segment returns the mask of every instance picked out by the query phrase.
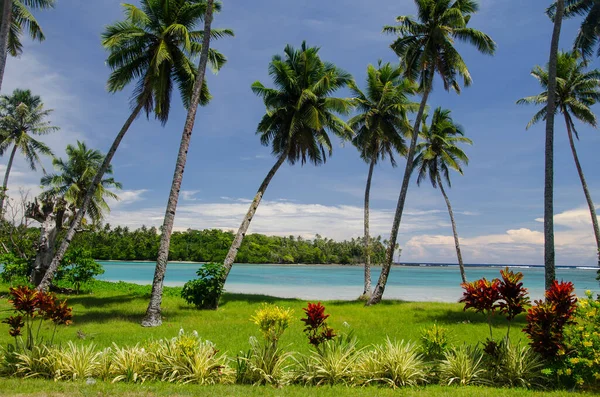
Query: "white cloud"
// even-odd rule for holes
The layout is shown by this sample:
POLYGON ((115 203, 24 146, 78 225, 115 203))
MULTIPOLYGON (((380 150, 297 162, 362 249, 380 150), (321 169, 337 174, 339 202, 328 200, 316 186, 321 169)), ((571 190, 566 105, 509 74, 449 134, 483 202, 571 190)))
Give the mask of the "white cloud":
POLYGON ((198 190, 181 190, 181 196, 183 201, 197 201, 198 199, 194 197, 194 196, 201 191, 198 190))

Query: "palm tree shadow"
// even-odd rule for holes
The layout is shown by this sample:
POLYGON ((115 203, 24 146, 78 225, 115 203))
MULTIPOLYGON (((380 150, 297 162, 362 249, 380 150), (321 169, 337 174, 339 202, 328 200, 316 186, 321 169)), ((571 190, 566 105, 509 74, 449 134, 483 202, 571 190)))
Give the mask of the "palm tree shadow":
POLYGON ((117 305, 127 303, 137 299, 147 299, 150 297, 139 296, 141 295, 120 295, 116 296, 102 297, 91 296, 71 296, 67 298, 67 303, 70 305, 81 305, 86 308, 100 308, 113 305, 117 305))
POLYGON ((283 298, 257 294, 240 294, 227 293, 223 294, 219 303, 219 307, 225 306, 229 303, 238 302, 245 302, 250 304, 254 304, 267 303, 272 304, 285 302, 289 303, 294 302, 304 302, 304 300, 293 298, 283 298))
MULTIPOLYGON (((425 323, 437 322, 435 323, 450 325, 459 323, 486 324, 488 321, 486 316, 480 313, 476 313, 471 311, 459 311, 447 310, 441 314, 437 313, 432 315, 427 313, 414 321, 425 323)), ((493 326, 506 326, 507 322, 506 318, 500 315, 493 316, 491 321, 493 326)), ((512 326, 523 326, 527 323, 524 315, 519 315, 511 322, 512 326)))

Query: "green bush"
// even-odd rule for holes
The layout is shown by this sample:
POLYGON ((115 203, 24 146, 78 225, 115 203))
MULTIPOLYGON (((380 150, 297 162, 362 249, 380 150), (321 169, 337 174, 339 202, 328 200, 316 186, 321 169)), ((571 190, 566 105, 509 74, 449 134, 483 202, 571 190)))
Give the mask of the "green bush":
POLYGON ((448 330, 435 324, 431 328, 423 329, 421 333, 421 350, 425 358, 429 360, 435 360, 442 359, 449 347, 448 334, 448 330))
POLYGON ((93 278, 104 273, 103 267, 93 259, 90 251, 87 251, 81 248, 69 249, 65 255, 57 272, 56 280, 66 282, 72 286, 78 294, 82 285, 95 279, 93 278))
POLYGON ((188 281, 184 286, 181 292, 182 298, 189 304, 193 304, 199 309, 211 309, 216 310, 218 307, 218 300, 224 290, 224 276, 226 271, 222 264, 218 263, 207 263, 197 271, 198 279, 188 281))
POLYGON ((0 263, 2 266, 2 270, 0 273, 0 279, 4 282, 13 285, 27 283, 29 275, 31 271, 31 262, 28 260, 17 256, 11 252, 3 254, 0 254, 0 263))

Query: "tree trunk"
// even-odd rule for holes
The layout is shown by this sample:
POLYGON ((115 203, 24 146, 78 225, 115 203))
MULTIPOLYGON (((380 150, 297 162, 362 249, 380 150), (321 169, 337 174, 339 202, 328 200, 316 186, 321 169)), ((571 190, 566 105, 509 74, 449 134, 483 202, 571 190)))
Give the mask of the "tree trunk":
POLYGON ((545 286, 548 290, 556 279, 555 266, 554 222, 553 194, 554 176, 554 169, 553 165, 554 157, 554 125, 556 105, 556 93, 557 63, 558 51, 564 8, 564 0, 558 0, 554 22, 554 26, 551 44, 548 72, 548 93, 546 127, 545 154, 545 176, 544 199, 544 241, 545 286))
POLYGON ((457 230, 452 208, 448 197, 445 192, 440 175, 437 176, 437 181, 443 196, 446 202, 452 226, 455 245, 458 261, 461 276, 463 283, 466 283, 467 281, 465 273, 464 265, 461 252, 457 230))
POLYGON ((263 181, 258 190, 241 225, 240 226, 227 255, 224 261, 225 275, 224 273, 223 282, 225 282, 232 267, 240 247, 254 215, 270 182, 275 174, 283 163, 287 157, 287 153, 280 156, 263 181))
POLYGON ((7 59, 8 55, 8 40, 10 28, 12 20, 12 0, 0 0, 2 3, 2 16, 0 22, 0 90, 1 90, 4 73, 7 59))
POLYGON ((2 187, 2 191, 0 195, 0 217, 3 218, 4 216, 4 207, 5 199, 7 196, 7 185, 13 162, 17 149, 17 145, 15 144, 12 151, 8 161, 4 179, 2 187))
POLYGON ((83 218, 96 190, 109 166, 123 138, 133 122, 137 117, 143 107, 144 100, 142 98, 138 103, 116 137, 104 160, 102 165, 93 179, 91 186, 84 198, 83 203, 70 225, 68 230, 47 271, 37 288, 38 290, 43 291, 47 290, 77 230, 80 226, 83 218))
POLYGON ((369 299, 372 293, 371 278, 371 249, 370 244, 369 221, 369 211, 370 191, 373 172, 375 164, 375 160, 373 159, 370 164, 365 191, 364 210, 364 223, 365 253, 364 276, 364 289, 363 296, 369 299))
POLYGON ((35 259, 34 266, 30 279, 31 283, 36 287, 40 284, 50 265, 54 255, 58 233, 60 227, 57 223, 55 218, 52 213, 49 213, 44 222, 41 222, 39 242, 35 259))
POLYGON ((423 116, 432 84, 433 76, 433 70, 429 81, 426 85, 413 129, 413 135, 411 139, 411 143, 408 154, 406 167, 394 219, 389 241, 389 245, 386 254, 386 260, 382 267, 380 276, 373 293, 366 305, 373 305, 381 302, 393 260, 393 256, 396 248, 397 238, 402 216, 409 184, 411 178, 413 165, 418 137, 423 116))
POLYGON ((572 128, 571 130, 572 122, 570 115, 563 109, 568 135, 569 141, 577 171, 579 175, 584 193, 590 212, 595 237, 598 257, 598 265, 600 268, 600 230, 594 204, 587 185, 578 157, 573 137, 572 128))
POLYGON ((164 219, 157 259, 150 300, 142 326, 150 327, 162 325, 161 308, 163 286, 169 254, 170 242, 182 181, 193 130, 202 87, 204 81, 210 43, 211 26, 213 18, 213 0, 208 0, 204 28, 203 45, 199 62, 197 79, 194 84, 192 96, 183 131, 171 188, 164 219))

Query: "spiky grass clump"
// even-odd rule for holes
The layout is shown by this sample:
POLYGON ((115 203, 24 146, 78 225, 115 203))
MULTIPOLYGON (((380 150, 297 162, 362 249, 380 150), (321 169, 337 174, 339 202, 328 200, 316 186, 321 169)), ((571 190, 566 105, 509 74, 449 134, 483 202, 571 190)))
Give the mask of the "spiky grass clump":
POLYGON ((113 350, 111 355, 112 361, 110 368, 110 372, 113 383, 120 382, 142 383, 152 376, 152 372, 149 366, 151 358, 148 352, 137 344, 132 347, 119 348, 116 344, 113 344, 113 350))
POLYGON ((96 351, 96 347, 94 344, 82 345, 77 345, 70 340, 65 348, 57 350, 55 354, 56 364, 56 368, 55 379, 60 380, 72 380, 72 381, 94 377, 96 376, 99 368, 101 352, 96 351))
POLYGON ((57 353, 56 349, 49 348, 44 345, 38 345, 40 346, 35 346, 31 349, 26 349, 19 353, 16 353, 15 358, 16 375, 25 378, 45 378, 50 379, 54 377, 56 373, 57 353))
POLYGON ((544 369, 544 363, 540 356, 528 346, 522 346, 519 344, 513 344, 507 339, 504 340, 499 347, 499 355, 496 365, 493 365, 494 372, 489 371, 491 380, 495 385, 508 387, 535 388, 544 388, 546 379, 541 371, 544 369))
POLYGON ((259 385, 270 384, 268 385, 283 386, 289 382, 288 370, 291 364, 291 360, 294 355, 290 352, 286 352, 275 344, 273 344, 265 340, 259 340, 251 336, 249 340, 251 348, 247 353, 237 357, 236 376, 236 381, 240 383, 259 385))
POLYGON ((467 345, 463 345, 454 348, 446 352, 444 360, 441 361, 439 367, 439 376, 442 384, 450 385, 455 384, 463 386, 470 385, 482 385, 488 383, 486 376, 486 371, 483 364, 483 353, 479 348, 467 345))
POLYGON ((375 346, 374 350, 368 352, 364 354, 359 366, 360 379, 362 384, 379 383, 387 384, 392 387, 416 386, 427 382, 427 366, 422 356, 419 352, 419 347, 411 343, 391 341, 388 337, 384 345, 375 346))

